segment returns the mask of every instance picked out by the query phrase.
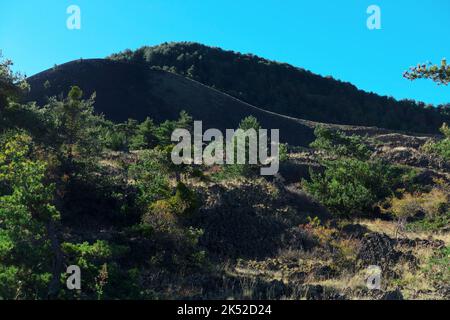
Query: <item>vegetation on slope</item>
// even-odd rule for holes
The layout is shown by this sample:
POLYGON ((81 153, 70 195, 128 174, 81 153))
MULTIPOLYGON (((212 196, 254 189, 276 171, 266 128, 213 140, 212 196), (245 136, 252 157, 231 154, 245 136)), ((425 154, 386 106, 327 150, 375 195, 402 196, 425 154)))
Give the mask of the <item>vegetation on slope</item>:
MULTIPOLYGON (((174 119, 155 122, 151 118, 114 123, 95 113, 95 96, 85 98, 81 89, 74 85, 66 95, 50 98, 45 105, 21 104, 16 101, 23 87, 21 77, 13 78, 7 62, 0 65, 0 211, 0 299, 179 299, 238 298, 261 299, 448 298, 448 215, 449 179, 444 172, 405 167, 373 159, 374 141, 318 127, 312 149, 303 149, 297 154, 283 154, 291 168, 296 166, 295 159, 304 157, 315 173, 304 176, 305 183, 288 185, 285 181, 290 172, 267 178, 259 177, 257 167, 252 165, 234 166, 175 165, 169 160, 173 146, 169 137, 175 127, 192 129, 192 117, 183 111, 174 119), (376 264, 383 269, 383 288, 377 292, 365 288, 365 267, 376 264), (67 290, 65 269, 70 265, 78 265, 82 270, 82 290, 67 290)), ((240 128, 259 128, 262 124, 254 117, 243 117, 240 128)))

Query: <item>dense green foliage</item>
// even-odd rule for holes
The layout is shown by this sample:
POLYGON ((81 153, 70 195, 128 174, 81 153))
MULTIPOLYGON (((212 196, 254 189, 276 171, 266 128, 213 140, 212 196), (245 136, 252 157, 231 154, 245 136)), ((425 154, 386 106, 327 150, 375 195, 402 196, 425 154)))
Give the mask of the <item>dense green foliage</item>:
POLYGON ((441 128, 441 132, 444 136, 445 137, 441 140, 437 142, 433 143, 429 143, 424 146, 424 149, 428 152, 439 155, 440 156, 446 160, 450 160, 450 129, 447 124, 444 123, 442 127, 441 128))
POLYGON ((15 73, 11 71, 12 61, 3 59, 0 51, 0 112, 3 112, 5 107, 8 105, 8 102, 14 99, 17 99, 20 94, 27 88, 27 84, 23 79, 22 75, 15 73))
POLYGON ((271 61, 249 54, 242 54, 209 47, 200 44, 182 42, 184 43, 167 43, 153 47, 143 47, 135 51, 127 50, 121 53, 112 55, 111 59, 143 63, 185 76, 222 91, 261 108, 294 117, 330 123, 376 126, 385 128, 407 130, 418 132, 436 132, 436 128, 444 122, 449 122, 448 105, 434 108, 418 102, 408 100, 398 101, 390 97, 381 97, 373 93, 365 93, 349 83, 342 82, 329 77, 321 77, 310 72, 290 65, 271 61))
MULTIPOLYGON (((250 158, 249 147, 250 140, 244 136, 244 132, 248 130, 255 130, 257 143, 258 147, 262 147, 262 141, 260 140, 258 130, 262 128, 258 120, 253 116, 249 116, 241 120, 234 136, 234 164, 225 164, 222 170, 215 175, 215 178, 219 180, 226 179, 230 179, 242 177, 249 177, 258 175, 260 167, 265 165, 261 163, 259 158, 257 159, 257 164, 250 164, 249 162, 250 158), (245 164, 241 164, 237 163, 238 155, 237 157, 238 152, 243 152, 245 155, 245 164), (244 142, 240 145, 239 141, 244 142)), ((279 145, 279 161, 282 162, 287 159, 287 145, 280 143, 279 145)), ((271 148, 270 147, 270 137, 267 137, 267 142, 268 156, 270 157, 271 148)))
POLYGON ((316 140, 309 145, 315 149, 321 150, 331 155, 335 155, 339 157, 353 157, 361 160, 365 160, 369 159, 371 152, 370 148, 363 141, 362 137, 354 135, 348 136, 341 132, 330 130, 322 126, 317 126, 315 132, 316 140))
POLYGON ((348 158, 329 161, 324 161, 325 170, 323 174, 319 174, 311 173, 311 182, 305 182, 306 186, 309 192, 318 198, 318 200, 329 208, 334 212, 344 215, 359 214, 372 211, 375 204, 390 194, 391 179, 388 166, 375 162, 364 161, 348 158))
POLYGON ((178 119, 174 121, 167 120, 158 125, 151 119, 147 117, 144 121, 140 123, 132 118, 125 122, 116 124, 106 121, 103 122, 106 147, 115 151, 122 151, 137 150, 152 149, 158 146, 166 147, 172 144, 171 139, 172 132, 176 129, 191 129, 193 124, 193 120, 191 116, 184 111, 181 111, 178 119))
POLYGON ((164 291, 152 286, 151 279, 169 279, 185 273, 200 272, 207 263, 205 251, 197 244, 204 231, 189 224, 199 205, 198 195, 180 180, 195 170, 186 166, 175 166, 169 158, 172 149, 171 134, 175 128, 192 129, 193 117, 182 111, 177 121, 165 121, 158 125, 148 118, 140 123, 132 119, 122 123, 113 123, 94 113, 95 95, 85 101, 80 87, 74 86, 66 97, 50 98, 45 106, 38 108, 32 104, 22 105, 15 101, 21 79, 13 76, 9 69, 10 62, 2 65, 2 80, 0 93, 5 94, 1 111, 0 154, 0 299, 35 299, 58 298, 93 299, 137 298, 157 298, 164 291), (76 265, 82 269, 82 290, 65 291, 65 266, 76 265), (119 157, 113 162, 117 167, 106 166, 100 162, 115 153, 119 157))
POLYGON ((326 157, 320 161, 324 169, 323 173, 310 172, 311 181, 304 183, 308 191, 333 212, 343 215, 348 215, 372 211, 375 204, 390 194, 394 183, 392 168, 378 161, 369 161, 370 151, 359 136, 346 136, 342 133, 333 131, 319 126, 315 131, 316 139, 310 146, 325 152, 326 157), (335 158, 330 161, 329 157, 335 158))
POLYGON ((46 163, 31 157, 33 145, 30 137, 25 134, 12 134, 0 143, 0 269, 0 297, 11 299, 17 298, 26 299, 32 299, 46 296, 48 292, 46 291, 51 279, 52 248, 51 244, 52 236, 50 228, 59 218, 59 213, 54 205, 54 186, 45 182, 46 178, 46 163))
POLYGON ((158 149, 145 151, 139 156, 139 161, 131 166, 129 170, 130 172, 130 177, 135 180, 135 185, 138 191, 138 200, 141 205, 149 206, 153 202, 169 196, 170 194, 170 189, 168 177, 168 157, 164 150, 158 149))
MULTIPOLYGON (((239 136, 243 134, 243 132, 239 130, 234 139, 235 146, 234 155, 233 155, 235 163, 225 165, 222 175, 227 178, 235 178, 245 176, 249 176, 255 173, 259 165, 253 164, 253 165, 248 163, 249 159, 249 140, 245 139, 244 145, 242 146, 242 150, 239 150, 238 141, 239 136), (237 164, 237 156, 238 152, 245 152, 245 164, 237 164)), ((238 129, 245 131, 253 129, 257 133, 261 126, 256 118, 252 116, 249 116, 242 120, 239 125, 238 129)))

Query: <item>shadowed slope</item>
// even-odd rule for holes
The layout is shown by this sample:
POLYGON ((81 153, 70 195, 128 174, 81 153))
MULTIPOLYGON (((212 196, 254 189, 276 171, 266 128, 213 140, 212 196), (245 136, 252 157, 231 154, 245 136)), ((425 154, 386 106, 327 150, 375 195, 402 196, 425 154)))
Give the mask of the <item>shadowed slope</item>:
POLYGON ((281 141, 296 145, 307 145, 313 138, 312 130, 314 123, 280 115, 260 109, 194 81, 172 73, 153 69, 137 64, 98 59, 73 61, 30 77, 28 81, 31 86, 31 91, 27 98, 28 101, 36 101, 40 104, 45 104, 48 97, 67 93, 71 85, 79 85, 84 91, 86 97, 96 91, 96 111, 103 114, 108 118, 114 121, 123 121, 129 118, 141 120, 148 116, 158 122, 177 118, 181 110, 185 110, 197 120, 202 120, 204 130, 211 128, 225 129, 237 127, 241 119, 252 114, 258 119, 264 128, 271 129, 280 129, 281 141))
POLYGON ((373 126, 395 130, 402 130, 426 133, 436 133, 443 122, 450 122, 450 105, 436 108, 411 100, 399 101, 391 97, 382 96, 360 90, 353 84, 334 79, 330 76, 324 77, 309 71, 288 64, 269 60, 250 54, 244 54, 190 42, 172 42, 150 47, 145 46, 134 51, 129 50, 109 56, 111 60, 128 61, 161 68, 195 80, 263 109, 298 118, 321 122, 365 126, 373 126))

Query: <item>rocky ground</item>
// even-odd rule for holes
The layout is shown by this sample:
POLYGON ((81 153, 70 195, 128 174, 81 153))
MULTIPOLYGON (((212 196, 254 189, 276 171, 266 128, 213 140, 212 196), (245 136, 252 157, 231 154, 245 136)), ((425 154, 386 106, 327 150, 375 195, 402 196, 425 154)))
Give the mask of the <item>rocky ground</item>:
MULTIPOLYGON (((222 261, 221 276, 203 280, 207 285, 199 289, 198 298, 296 299, 450 299, 450 291, 448 258, 450 239, 449 227, 427 232, 407 231, 396 234, 397 222, 389 215, 381 215, 371 218, 336 219, 303 191, 299 181, 307 176, 309 167, 319 167, 313 150, 303 149, 290 154, 290 160, 281 168, 280 175, 272 181, 260 180, 229 181, 225 183, 197 183, 196 186, 204 198, 198 225, 204 227, 206 231, 201 243, 222 261), (381 289, 371 290, 367 288, 368 267, 373 265, 381 267, 381 289)), ((418 137, 395 133, 376 133, 368 137, 374 149, 373 156, 388 162, 412 167, 417 170, 416 183, 433 186, 438 180, 449 194, 449 163, 427 154, 420 149, 431 137, 418 137)))
MULTIPOLYGON (((316 151, 306 148, 296 148, 290 152, 288 161, 281 166, 279 174, 273 178, 218 180, 212 179, 217 168, 208 168, 202 178, 190 178, 185 181, 199 196, 201 205, 189 224, 204 231, 198 243, 205 249, 210 264, 207 271, 187 274, 173 278, 164 273, 153 275, 147 284, 157 291, 164 292, 165 298, 208 299, 433 299, 450 299, 450 277, 449 260, 450 230, 449 226, 435 230, 422 231, 407 229, 397 233, 397 222, 391 215, 380 213, 374 216, 347 218, 336 217, 316 201, 303 189, 301 181, 308 177, 309 168, 320 169, 316 151), (381 289, 368 289, 369 266, 378 266, 381 270, 381 289)), ((367 138, 373 149, 373 157, 391 163, 409 167, 415 170, 414 183, 431 188, 438 186, 450 196, 450 184, 449 163, 423 152, 423 145, 435 137, 423 137, 375 130, 362 132, 367 138)), ((116 175, 117 163, 136 161, 136 154, 111 153, 103 162, 116 175)))

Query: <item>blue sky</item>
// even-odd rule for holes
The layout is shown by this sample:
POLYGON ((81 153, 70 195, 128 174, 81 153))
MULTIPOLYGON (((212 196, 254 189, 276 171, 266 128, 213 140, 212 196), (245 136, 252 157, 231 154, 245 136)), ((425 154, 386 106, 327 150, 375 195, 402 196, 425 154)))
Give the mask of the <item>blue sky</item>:
POLYGON ((444 0, 266 0, 67 0, 0 0, 0 47, 4 55, 15 62, 15 69, 30 75, 73 59, 103 57, 127 48, 135 49, 143 45, 154 45, 167 41, 194 41, 245 53, 252 53, 271 59, 292 64, 322 75, 331 75, 336 78, 353 83, 361 89, 399 98, 409 98, 431 103, 450 103, 450 87, 438 86, 428 81, 411 82, 402 78, 403 71, 419 62, 431 61, 438 62, 444 57, 450 58, 450 1, 444 0), (366 27, 367 7, 374 4, 381 8, 382 30, 371 30, 366 27), (73 4, 81 8, 81 30, 70 30, 66 29, 67 7, 73 4))

